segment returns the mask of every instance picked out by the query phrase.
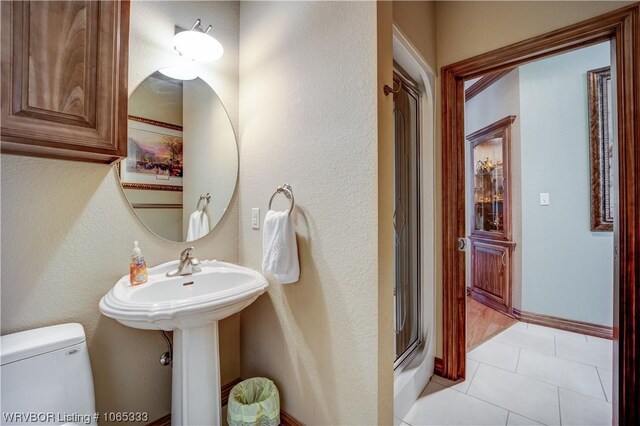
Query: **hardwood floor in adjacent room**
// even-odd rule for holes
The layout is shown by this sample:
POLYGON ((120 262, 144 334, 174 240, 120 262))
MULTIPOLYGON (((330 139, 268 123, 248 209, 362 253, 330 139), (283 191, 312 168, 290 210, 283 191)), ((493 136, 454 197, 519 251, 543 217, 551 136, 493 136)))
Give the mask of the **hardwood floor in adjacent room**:
POLYGON ((518 321, 495 310, 467 296, 467 351, 469 351, 506 329, 518 321))

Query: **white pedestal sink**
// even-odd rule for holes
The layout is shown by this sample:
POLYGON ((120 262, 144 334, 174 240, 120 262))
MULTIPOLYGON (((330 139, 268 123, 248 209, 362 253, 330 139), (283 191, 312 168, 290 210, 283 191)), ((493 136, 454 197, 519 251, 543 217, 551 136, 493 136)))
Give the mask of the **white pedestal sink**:
POLYGON ((172 389, 172 425, 221 425, 221 420, 218 321, 245 308, 267 289, 268 281, 256 271, 228 263, 213 260, 200 263, 201 272, 186 276, 166 277, 166 273, 177 268, 178 261, 169 262, 149 269, 149 279, 147 283, 131 287, 128 275, 121 278, 116 284, 101 300, 99 305, 101 313, 128 326, 140 329, 174 331, 174 343, 172 389))

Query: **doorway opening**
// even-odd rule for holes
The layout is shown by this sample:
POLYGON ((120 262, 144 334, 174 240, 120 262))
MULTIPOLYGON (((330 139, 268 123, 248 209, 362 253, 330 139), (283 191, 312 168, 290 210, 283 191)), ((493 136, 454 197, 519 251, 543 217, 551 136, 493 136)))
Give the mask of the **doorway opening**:
POLYGON ((466 230, 469 246, 466 258, 467 306, 467 348, 471 349, 514 323, 512 319, 608 339, 612 339, 613 273, 613 204, 615 189, 612 183, 614 143, 611 135, 616 129, 612 116, 611 81, 610 77, 611 49, 609 40, 519 66, 507 71, 465 81, 466 230))
POLYGON ((637 145, 639 126, 636 113, 640 108, 640 73, 639 69, 640 57, 637 41, 640 37, 640 5, 634 5, 593 19, 442 68, 442 92, 443 236, 443 355, 440 373, 450 379, 464 378, 466 374, 466 317, 465 253, 459 250, 459 238, 465 236, 465 219, 466 213, 464 187, 465 166, 464 81, 487 74, 503 71, 543 58, 610 40, 613 59, 611 75, 616 89, 613 116, 618 129, 614 133, 618 148, 614 151, 615 183, 618 201, 614 201, 615 211, 614 243, 613 352, 613 424, 634 424, 640 421, 640 410, 636 402, 640 399, 640 383, 635 379, 638 375, 637 356, 640 302, 637 297, 638 278, 640 274, 640 241, 638 234, 640 189, 637 184, 640 168, 640 155, 637 145))
POLYGON ((466 324, 467 330, 467 394, 521 416, 546 424, 610 424, 612 411, 613 223, 606 229, 594 228, 591 220, 597 187, 602 189, 602 205, 610 206, 615 190, 610 179, 593 182, 592 169, 610 170, 613 158, 610 134, 616 127, 597 124, 610 122, 611 111, 605 79, 600 87, 589 84, 593 73, 608 70, 611 64, 610 43, 606 41, 518 66, 486 85, 482 78, 465 81, 466 233, 468 239, 466 324), (537 390, 537 395, 516 392, 521 385, 537 390), (508 398, 500 397, 500 389, 514 391, 508 398), (600 105, 589 105, 593 98, 600 105), (481 91, 476 84, 485 84, 481 91))

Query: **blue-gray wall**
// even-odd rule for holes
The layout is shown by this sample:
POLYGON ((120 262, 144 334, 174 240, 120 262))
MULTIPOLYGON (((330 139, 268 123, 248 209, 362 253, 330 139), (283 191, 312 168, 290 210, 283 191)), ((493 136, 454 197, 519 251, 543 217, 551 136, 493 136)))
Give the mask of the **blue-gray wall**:
MULTIPOLYGON (((589 128, 588 124, 586 71, 610 64, 608 42, 525 65, 515 70, 465 104, 466 135, 509 115, 517 115, 512 130, 512 186, 513 240, 517 244, 513 259, 514 272, 513 306, 524 311, 605 325, 612 325, 613 287, 613 233, 590 232, 589 128), (550 194, 550 206, 539 206, 539 195, 542 191, 550 194)), ((471 184, 467 175, 466 187, 469 194, 471 184)), ((471 213, 471 205, 467 200, 467 212, 471 213)), ((471 264, 467 261, 467 280, 471 264)), ((470 231, 467 217, 467 236, 470 231)))
POLYGON ((520 67, 520 112, 522 223, 522 310, 605 325, 612 325, 613 287, 613 234, 609 232, 590 232, 589 136, 586 71, 610 65, 609 42, 539 61, 520 67), (550 194, 550 206, 539 206, 539 195, 542 191, 550 194))

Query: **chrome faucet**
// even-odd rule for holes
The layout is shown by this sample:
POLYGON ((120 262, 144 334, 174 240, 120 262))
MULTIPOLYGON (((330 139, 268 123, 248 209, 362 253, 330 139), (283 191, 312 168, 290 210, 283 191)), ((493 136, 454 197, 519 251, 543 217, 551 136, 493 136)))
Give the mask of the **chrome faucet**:
POLYGON ((200 272, 202 269, 197 266, 201 263, 197 258, 193 257, 194 247, 189 247, 182 251, 180 255, 180 261, 178 269, 166 273, 167 278, 168 277, 191 275, 194 273, 200 272))

